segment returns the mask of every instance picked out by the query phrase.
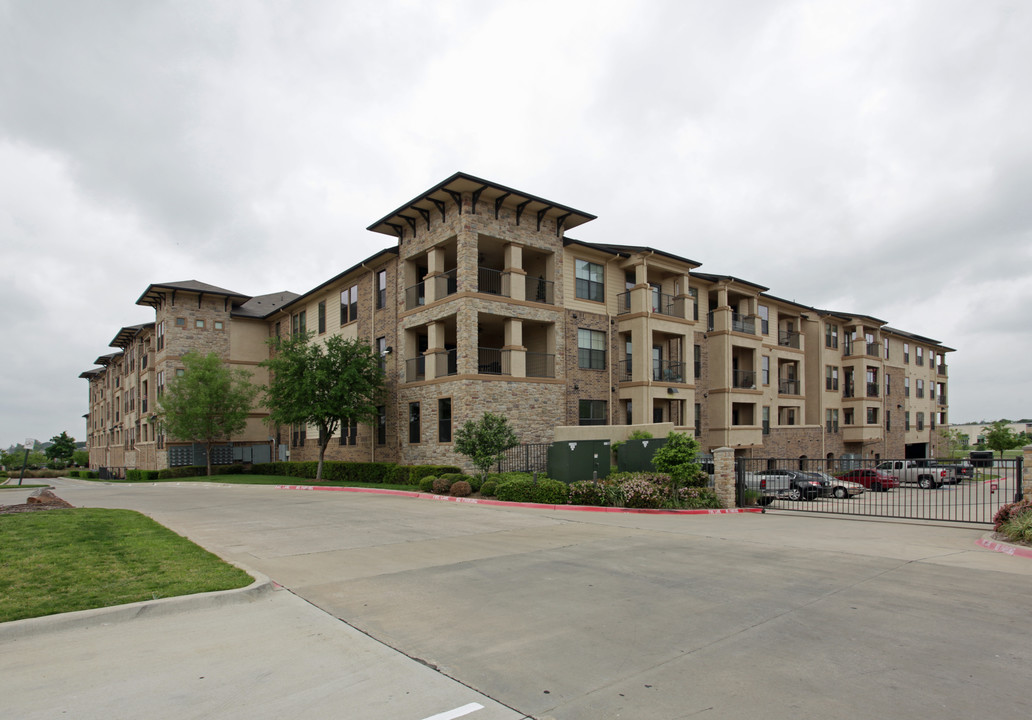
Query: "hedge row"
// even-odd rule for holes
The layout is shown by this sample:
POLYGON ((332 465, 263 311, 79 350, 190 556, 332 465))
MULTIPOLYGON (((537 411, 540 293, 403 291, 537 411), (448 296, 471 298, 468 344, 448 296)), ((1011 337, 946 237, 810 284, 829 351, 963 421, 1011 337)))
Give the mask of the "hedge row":
MULTIPOLYGON (((391 463, 325 461, 323 467, 322 480, 326 482, 417 485, 423 477, 436 476, 448 473, 461 473, 461 469, 455 466, 423 465, 408 466, 391 463)), ((316 461, 304 462, 282 462, 256 463, 249 467, 241 464, 212 466, 212 475, 245 474, 270 475, 315 480, 318 465, 316 461)), ((203 476, 207 475, 207 466, 181 466, 158 471, 126 470, 127 481, 141 481, 203 476)))

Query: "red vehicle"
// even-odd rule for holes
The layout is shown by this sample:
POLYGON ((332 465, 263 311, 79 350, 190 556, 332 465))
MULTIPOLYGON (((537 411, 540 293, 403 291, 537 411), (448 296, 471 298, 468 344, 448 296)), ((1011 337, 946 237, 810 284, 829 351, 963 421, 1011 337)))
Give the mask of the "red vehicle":
POLYGON ((888 473, 880 470, 870 469, 857 469, 836 476, 840 479, 858 483, 870 490, 875 492, 886 491, 890 489, 899 487, 899 481, 897 476, 888 473))

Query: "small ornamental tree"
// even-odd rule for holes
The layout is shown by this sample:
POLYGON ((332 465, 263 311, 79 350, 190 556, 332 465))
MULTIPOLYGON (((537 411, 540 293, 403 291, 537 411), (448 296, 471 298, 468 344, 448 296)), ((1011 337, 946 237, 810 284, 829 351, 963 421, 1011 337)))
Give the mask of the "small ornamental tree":
POLYGON ((62 431, 59 435, 56 435, 50 439, 51 445, 46 448, 44 452, 46 456, 50 461, 54 461, 66 464, 70 462, 75 451, 76 447, 74 438, 68 436, 66 432, 62 431))
POLYGON ((984 434, 986 446, 991 449, 999 452, 1001 459, 1004 451, 1017 447, 1022 444, 1022 438, 1018 435, 1009 427, 1006 420, 999 420, 992 423, 986 430, 984 434))
POLYGON ((672 482, 672 493, 676 496, 679 485, 696 486, 700 484, 701 467, 696 461, 696 456, 699 450, 699 445, 696 439, 683 433, 671 432, 668 436, 666 444, 656 450, 652 460, 653 465, 657 471, 670 475, 672 482))
POLYGON ((481 472, 481 476, 486 476, 492 466, 504 457, 504 451, 518 444, 519 440, 505 416, 487 412, 478 420, 466 421, 456 433, 454 451, 466 456, 481 472))
POLYGON ((229 441, 233 436, 244 430, 257 390, 250 382, 251 373, 241 370, 232 370, 213 352, 204 357, 195 351, 181 357, 185 374, 173 378, 166 388, 158 403, 162 414, 161 423, 168 435, 179 440, 188 441, 205 445, 207 474, 212 475, 212 450, 216 444, 229 441))
POLYGON ((274 356, 261 364, 270 369, 270 383, 264 390, 264 402, 270 411, 269 421, 282 425, 313 425, 319 429, 319 452, 316 479, 321 481, 325 452, 331 438, 342 424, 372 423, 378 418, 377 407, 383 403, 384 379, 379 356, 373 348, 360 340, 331 336, 323 343, 310 342, 312 333, 300 333, 286 339, 275 338, 270 341, 274 356))
POLYGON ((941 427, 939 432, 940 436, 940 455, 951 460, 958 457, 966 445, 967 436, 963 434, 958 428, 941 427))

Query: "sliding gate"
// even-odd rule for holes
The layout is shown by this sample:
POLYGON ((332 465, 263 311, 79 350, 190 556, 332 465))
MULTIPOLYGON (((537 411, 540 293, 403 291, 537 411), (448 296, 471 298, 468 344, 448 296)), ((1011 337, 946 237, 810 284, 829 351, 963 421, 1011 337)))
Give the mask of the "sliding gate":
POLYGON ((775 509, 857 516, 900 518, 991 524, 999 506, 1021 499, 1022 459, 993 460, 979 466, 934 464, 925 472, 907 474, 901 470, 877 468, 893 468, 886 460, 837 459, 833 460, 738 458, 736 462, 739 505, 759 504, 775 509), (886 473, 898 479, 899 486, 884 478, 886 473), (862 486, 858 488, 848 482, 854 482, 862 486))

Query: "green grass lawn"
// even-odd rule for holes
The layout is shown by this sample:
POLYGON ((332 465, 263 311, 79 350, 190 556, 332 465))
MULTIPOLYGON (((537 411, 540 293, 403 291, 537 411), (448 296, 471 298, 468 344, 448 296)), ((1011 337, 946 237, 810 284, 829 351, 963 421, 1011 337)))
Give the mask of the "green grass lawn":
POLYGON ((243 587, 254 581, 248 574, 136 511, 105 509, 58 509, 0 516, 0 622, 167 597, 243 587))
MULTIPOLYGON (((144 481, 144 483, 159 482, 206 482, 230 484, 289 485, 297 485, 335 487, 349 487, 378 488, 395 490, 418 491, 418 486, 404 484, 316 481, 312 479, 275 475, 257 475, 240 474, 232 475, 201 476, 144 481)), ((92 480, 96 482, 129 483, 125 480, 92 480)))
POLYGON ((28 483, 18 486, 16 479, 13 485, 0 485, 0 490, 18 490, 42 488, 48 488, 52 485, 46 484, 28 484, 28 483))

